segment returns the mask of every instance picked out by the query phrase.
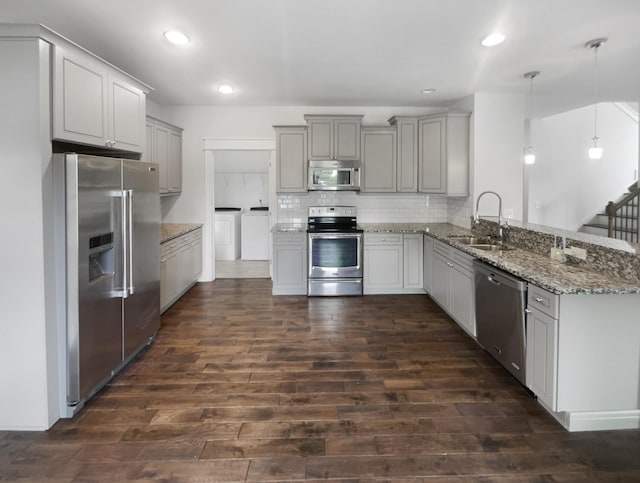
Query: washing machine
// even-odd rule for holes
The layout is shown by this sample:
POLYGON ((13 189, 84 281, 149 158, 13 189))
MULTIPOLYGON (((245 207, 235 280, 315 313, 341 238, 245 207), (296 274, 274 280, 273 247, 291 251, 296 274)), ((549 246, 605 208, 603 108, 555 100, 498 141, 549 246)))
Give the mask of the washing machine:
POLYGON ((241 217, 242 209, 233 207, 215 207, 215 260, 237 260, 240 256, 241 230, 241 217))

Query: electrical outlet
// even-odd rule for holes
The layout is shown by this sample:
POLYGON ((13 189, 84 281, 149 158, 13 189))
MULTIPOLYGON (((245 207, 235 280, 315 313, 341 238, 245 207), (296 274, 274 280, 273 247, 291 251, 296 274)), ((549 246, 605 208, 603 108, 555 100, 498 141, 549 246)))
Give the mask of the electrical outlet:
POLYGON ((514 217, 514 213, 513 209, 505 209, 504 208, 503 213, 504 218, 508 219, 512 219, 514 217))

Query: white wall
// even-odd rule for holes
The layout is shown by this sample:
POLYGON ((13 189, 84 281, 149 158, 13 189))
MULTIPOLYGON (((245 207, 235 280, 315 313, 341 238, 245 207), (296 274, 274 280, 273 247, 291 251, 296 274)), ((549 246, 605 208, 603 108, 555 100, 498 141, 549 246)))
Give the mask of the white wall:
POLYGON ((592 145, 594 114, 593 105, 541 119, 532 121, 532 141, 537 154, 535 164, 529 168, 529 222, 571 230, 576 230, 596 214, 603 211, 607 202, 617 200, 634 181, 638 167, 638 124, 611 103, 601 103, 598 107, 598 130, 599 144, 605 149, 602 160, 589 160, 587 152, 592 145))
MULTIPOLYGON (((522 193, 523 189, 523 164, 522 151, 524 144, 524 97, 520 94, 476 93, 474 97, 474 111, 471 119, 472 138, 471 187, 474 209, 478 195, 487 190, 497 192, 502 198, 503 216, 521 220, 523 213, 522 193)), ((482 199, 479 210, 481 215, 496 216, 498 211, 497 199, 492 195, 485 195, 482 199)))
POLYGON ((312 113, 321 114, 363 114, 363 125, 386 125, 388 119, 394 115, 421 115, 443 110, 432 108, 381 107, 289 106, 262 106, 240 107, 208 106, 163 106, 159 118, 183 128, 183 193, 178 197, 165 197, 162 201, 163 222, 204 222, 204 170, 203 139, 275 139, 272 125, 306 125, 303 115, 312 113))
POLYGON ((0 80, 0 104, 5 115, 0 116, 0 158, 2 165, 3 179, 8 180, 0 191, 0 212, 3 234, 0 262, 1 271, 0 286, 2 313, 0 321, 0 429, 47 429, 57 417, 57 386, 54 382, 57 375, 55 344, 55 305, 45 286, 53 260, 46 256, 52 254, 49 245, 45 244, 44 230, 52 221, 43 217, 43 210, 49 213, 50 201, 44 197, 51 194, 50 145, 42 141, 49 136, 48 114, 48 44, 35 39, 13 40, 2 39, 0 43, 0 62, 2 69, 0 80))
POLYGON ((270 151, 215 151, 215 177, 214 198, 216 207, 238 207, 248 211, 252 206, 269 206, 269 165, 270 151))

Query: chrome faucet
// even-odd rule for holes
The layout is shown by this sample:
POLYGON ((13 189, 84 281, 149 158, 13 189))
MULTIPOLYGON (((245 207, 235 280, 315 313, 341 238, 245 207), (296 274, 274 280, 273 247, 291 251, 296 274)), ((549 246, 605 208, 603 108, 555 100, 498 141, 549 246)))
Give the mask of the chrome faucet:
POLYGON ((475 224, 479 223, 479 207, 480 199, 486 194, 491 194, 495 195, 498 199, 499 204, 498 211, 498 215, 499 235, 500 241, 503 241, 503 227, 507 225, 502 216, 502 202, 501 198, 499 194, 493 191, 484 191, 477 197, 476 207, 473 219, 475 224))

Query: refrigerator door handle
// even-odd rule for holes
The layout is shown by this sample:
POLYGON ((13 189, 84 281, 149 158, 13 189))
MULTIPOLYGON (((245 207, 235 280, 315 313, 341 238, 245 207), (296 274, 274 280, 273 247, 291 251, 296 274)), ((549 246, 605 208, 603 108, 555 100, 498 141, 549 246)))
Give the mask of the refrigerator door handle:
POLYGON ((122 245, 123 263, 122 267, 123 279, 123 289, 122 298, 127 298, 129 295, 128 271, 129 263, 129 241, 130 239, 127 232, 129 224, 128 220, 129 216, 128 204, 129 190, 122 190, 122 245))
POLYGON ((126 288, 129 295, 135 294, 135 290, 133 276, 133 261, 134 257, 133 232, 133 199, 134 189, 128 190, 128 211, 127 215, 128 223, 128 267, 129 271, 128 276, 128 285, 126 288))

